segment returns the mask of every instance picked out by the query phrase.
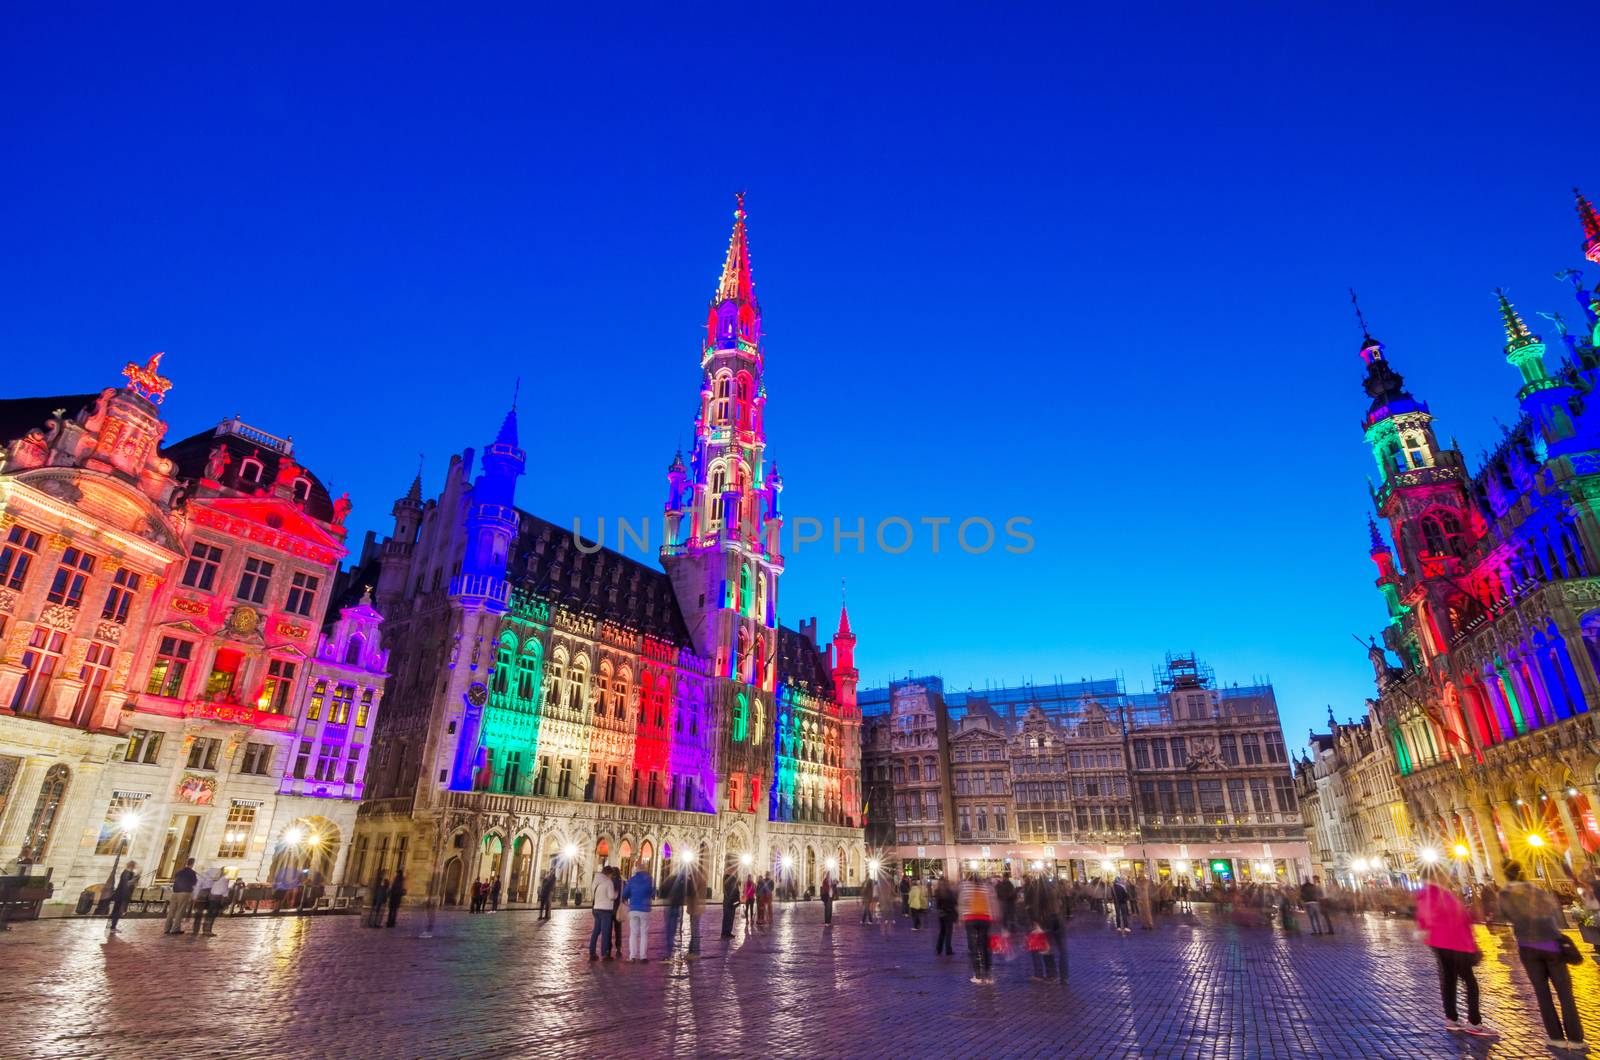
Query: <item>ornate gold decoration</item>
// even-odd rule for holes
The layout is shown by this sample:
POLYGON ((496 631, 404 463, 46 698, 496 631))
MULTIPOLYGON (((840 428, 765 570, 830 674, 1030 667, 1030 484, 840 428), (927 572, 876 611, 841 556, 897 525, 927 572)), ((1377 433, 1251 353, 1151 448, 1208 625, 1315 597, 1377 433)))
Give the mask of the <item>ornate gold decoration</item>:
POLYGON ((129 380, 129 389, 155 404, 161 404, 171 385, 171 381, 161 376, 158 371, 164 353, 156 352, 142 367, 130 360, 121 373, 129 380))
POLYGON ((308 635, 308 630, 287 622, 279 622, 275 628, 275 632, 279 635, 290 639, 304 641, 308 635))
POLYGON ((171 605, 174 610, 191 615, 205 615, 210 608, 203 602, 180 597, 174 599, 171 605))
POLYGON ((260 614, 252 607, 241 605, 234 608, 228 617, 226 624, 227 631, 241 635, 248 635, 255 634, 260 628, 260 614))

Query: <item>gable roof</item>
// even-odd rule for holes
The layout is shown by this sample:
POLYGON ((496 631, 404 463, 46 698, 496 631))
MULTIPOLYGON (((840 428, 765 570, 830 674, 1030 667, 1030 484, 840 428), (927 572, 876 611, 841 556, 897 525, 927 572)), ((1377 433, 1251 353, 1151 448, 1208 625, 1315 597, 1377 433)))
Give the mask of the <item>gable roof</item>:
POLYGON ((607 548, 592 549, 588 541, 580 551, 570 530, 518 509, 518 533, 508 560, 507 579, 515 586, 594 617, 632 627, 648 635, 686 648, 693 644, 667 573, 607 548))
POLYGON ((810 687, 830 697, 833 693, 832 676, 825 656, 810 637, 780 625, 777 631, 777 672, 780 683, 789 680, 806 682, 810 687))
MULTIPOLYGON (((261 490, 268 490, 276 479, 284 455, 268 447, 262 446, 240 435, 228 433, 218 435, 214 427, 180 440, 162 450, 162 455, 174 461, 178 478, 198 481, 203 475, 212 451, 218 444, 223 445, 231 459, 221 478, 222 485, 249 495, 261 490), (246 458, 254 458, 263 465, 262 480, 258 483, 239 477, 246 458)), ((294 460, 311 485, 303 508, 309 516, 324 522, 331 522, 334 515, 332 499, 327 489, 314 472, 294 460)))

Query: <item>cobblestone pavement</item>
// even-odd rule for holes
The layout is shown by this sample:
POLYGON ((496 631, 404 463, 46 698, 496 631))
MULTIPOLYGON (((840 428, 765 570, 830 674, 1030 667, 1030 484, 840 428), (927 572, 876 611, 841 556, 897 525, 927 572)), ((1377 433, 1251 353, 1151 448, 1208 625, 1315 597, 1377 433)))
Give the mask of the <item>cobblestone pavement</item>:
MULTIPOLYGON (((955 958, 934 958, 935 931, 863 927, 854 904, 841 903, 835 928, 823 931, 819 905, 778 908, 771 930, 718 941, 719 908, 706 911, 704 959, 691 964, 661 962, 663 914, 654 914, 649 965, 589 964, 584 950, 591 914, 559 910, 548 923, 523 910, 490 915, 440 914, 433 939, 418 938, 423 914, 408 911, 396 931, 365 930, 356 917, 223 919, 214 938, 163 937, 160 920, 131 920, 109 941, 102 921, 27 922, 0 937, 0 1054, 9 1057, 294 1057, 713 1056, 1548 1057, 1527 982, 1503 929, 1480 931, 1486 1019, 1503 1033, 1489 1041, 1444 1031, 1433 961, 1406 920, 1345 919, 1334 937, 1289 936, 1224 923, 1203 906, 1191 923, 1170 917, 1153 931, 1118 937, 1096 916, 1081 911, 1070 927, 1071 979, 1066 987, 1030 982, 1025 956, 997 965, 995 986, 972 986, 960 937, 955 958)), ((1600 970, 1592 960, 1574 970, 1581 1011, 1591 1035, 1600 1038, 1600 970)))

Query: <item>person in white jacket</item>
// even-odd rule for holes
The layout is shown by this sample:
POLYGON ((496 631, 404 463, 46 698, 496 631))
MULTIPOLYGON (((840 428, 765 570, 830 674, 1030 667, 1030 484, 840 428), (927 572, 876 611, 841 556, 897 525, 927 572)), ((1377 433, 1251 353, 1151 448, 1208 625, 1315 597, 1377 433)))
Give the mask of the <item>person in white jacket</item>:
POLYGON ((594 922, 589 942, 589 961, 597 960, 596 941, 601 940, 603 944, 603 959, 608 961, 613 959, 611 951, 613 921, 618 893, 616 883, 605 867, 595 877, 592 889, 592 913, 594 922))

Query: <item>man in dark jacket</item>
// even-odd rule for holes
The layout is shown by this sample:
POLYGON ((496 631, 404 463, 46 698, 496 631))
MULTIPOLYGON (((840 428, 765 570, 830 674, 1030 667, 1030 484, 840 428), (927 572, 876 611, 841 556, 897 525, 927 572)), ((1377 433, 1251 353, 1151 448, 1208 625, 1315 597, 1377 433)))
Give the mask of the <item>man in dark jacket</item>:
POLYGON ((398 911, 406 894, 405 883, 405 875, 403 870, 397 870, 396 874, 390 885, 387 897, 388 911, 386 926, 391 929, 396 926, 398 911))
POLYGON ((375 928, 380 927, 384 908, 388 900, 389 884, 387 874, 381 872, 373 885, 370 894, 370 905, 366 926, 375 928))
POLYGON ((665 930, 666 938, 666 959, 670 960, 675 956, 679 934, 687 898, 687 889, 686 874, 682 871, 672 871, 664 889, 663 896, 666 906, 665 930))
POLYGON ((544 920, 550 919, 552 897, 556 882, 555 873, 551 871, 546 873, 539 888, 539 919, 544 920))
POLYGON ((1015 907, 1016 909, 1017 890, 1012 880, 1009 869, 1006 869, 1000 882, 996 885, 995 892, 1000 904, 1001 920, 1003 930, 1009 931, 1015 930, 1016 924, 1015 907))
POLYGON ((740 898, 740 885, 737 873, 731 865, 726 872, 722 884, 722 893, 723 915, 720 937, 726 939, 732 938, 734 921, 740 898))
POLYGON ((182 923, 191 903, 198 876, 194 868, 195 858, 187 858, 184 866, 174 875, 166 913, 166 920, 164 934, 183 934, 182 923))
POLYGON ((135 863, 131 861, 123 870, 114 890, 110 916, 109 931, 114 932, 118 931, 118 924, 128 905, 139 874, 135 863))
POLYGON ((825 873, 821 885, 820 895, 824 911, 824 926, 831 926, 833 910, 835 885, 831 873, 825 873))

